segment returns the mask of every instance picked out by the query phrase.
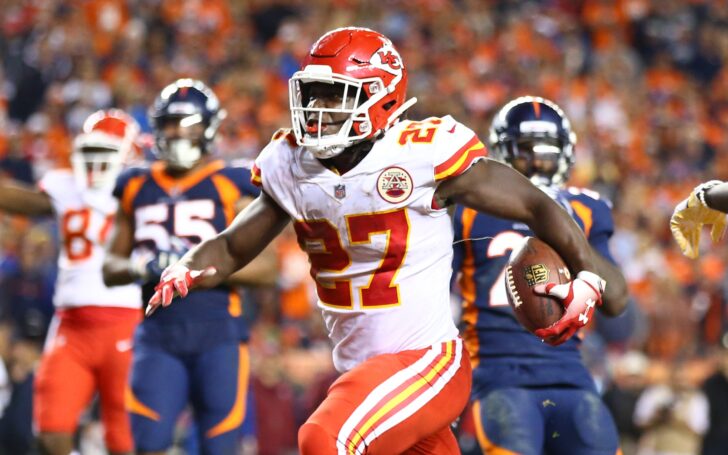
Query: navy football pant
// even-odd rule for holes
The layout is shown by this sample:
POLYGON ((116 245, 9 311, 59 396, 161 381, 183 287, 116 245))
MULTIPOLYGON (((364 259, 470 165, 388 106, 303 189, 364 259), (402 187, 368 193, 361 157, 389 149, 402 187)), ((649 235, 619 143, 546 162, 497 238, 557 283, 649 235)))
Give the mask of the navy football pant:
POLYGON ((555 455, 614 455, 619 453, 618 433, 611 415, 599 396, 591 391, 575 388, 504 388, 496 389, 474 402, 473 411, 479 443, 484 454, 555 455))
POLYGON ((142 343, 135 345, 131 376, 131 392, 127 397, 127 408, 131 414, 132 432, 137 451, 164 451, 172 446, 174 428, 180 414, 190 402, 199 432, 201 453, 205 455, 232 455, 236 453, 240 426, 244 420, 248 385, 249 363, 247 345, 235 343, 224 343, 198 354, 190 355, 174 355, 158 347, 142 343))

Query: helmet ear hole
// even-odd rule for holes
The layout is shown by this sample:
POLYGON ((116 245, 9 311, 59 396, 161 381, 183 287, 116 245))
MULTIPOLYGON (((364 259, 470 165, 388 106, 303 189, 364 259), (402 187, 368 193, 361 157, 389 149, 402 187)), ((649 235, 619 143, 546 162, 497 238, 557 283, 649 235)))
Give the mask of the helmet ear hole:
POLYGON ((396 103, 397 102, 393 100, 386 103, 382 106, 385 111, 389 111, 396 103))

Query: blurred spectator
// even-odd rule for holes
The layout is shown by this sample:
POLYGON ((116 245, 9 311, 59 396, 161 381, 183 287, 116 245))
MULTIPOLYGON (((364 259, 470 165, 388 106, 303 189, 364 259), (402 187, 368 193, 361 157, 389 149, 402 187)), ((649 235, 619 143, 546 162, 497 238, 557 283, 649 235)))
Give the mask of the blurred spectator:
POLYGON ((638 399, 635 407, 634 422, 643 432, 638 444, 637 455, 689 455, 699 453, 703 435, 709 427, 709 406, 705 395, 692 383, 688 366, 684 364, 675 366, 666 373, 664 382, 649 386, 643 392, 638 399))
POLYGON ((702 389, 708 401, 710 410, 709 421, 709 427, 703 438, 702 455, 720 455, 725 454, 728 447, 728 349, 723 348, 717 355, 717 363, 715 371, 712 375, 707 378, 703 384, 702 389))
POLYGON ((637 402, 646 385, 646 380, 645 376, 649 361, 645 355, 638 351, 629 351, 616 359, 613 366, 612 381, 603 396, 605 403, 611 412, 620 435, 620 446, 624 455, 635 455, 638 441, 641 435, 641 430, 635 423, 633 419, 637 402))

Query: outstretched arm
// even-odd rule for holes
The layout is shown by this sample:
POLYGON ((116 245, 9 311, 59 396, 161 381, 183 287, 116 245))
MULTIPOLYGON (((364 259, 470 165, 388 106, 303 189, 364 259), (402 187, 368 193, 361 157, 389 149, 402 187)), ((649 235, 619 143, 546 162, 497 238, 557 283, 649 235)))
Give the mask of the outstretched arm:
POLYGON ((508 166, 493 160, 487 159, 480 161, 464 174, 442 183, 437 190, 436 196, 440 201, 455 202, 498 217, 520 221, 528 225, 535 235, 553 247, 565 261, 572 271, 576 273, 583 270, 597 271, 592 251, 581 229, 564 209, 522 175, 508 166))
POLYGON ((0 210, 16 215, 33 216, 53 215, 53 208, 50 198, 46 193, 28 185, 10 179, 0 178, 0 210))
POLYGON ((157 291, 150 301, 148 314, 161 304, 165 306, 170 304, 175 291, 184 297, 190 287, 215 287, 234 272, 242 268, 254 258, 277 236, 290 221, 290 217, 274 200, 263 192, 259 197, 234 219, 229 227, 215 237, 203 242, 185 254, 181 260, 169 268, 163 276, 157 291))
POLYGON ((210 287, 217 285, 233 273, 246 265, 262 251, 281 231, 290 222, 290 218, 276 202, 265 193, 262 193, 234 219, 230 226, 214 238, 205 241, 191 250, 180 260, 180 264, 192 270, 203 270, 211 266, 216 269, 216 273, 199 282, 201 286, 210 287))
MULTIPOLYGON (((262 252, 249 263, 241 269, 233 273, 227 278, 226 283, 230 285, 253 286, 273 286, 277 283, 278 275, 278 258, 274 242, 265 247, 262 252)), ((236 212, 240 213, 255 200, 250 197, 245 197, 240 199, 236 205, 236 212)))
POLYGON ((114 222, 114 224, 107 247, 102 270, 104 283, 108 286, 114 286, 128 284, 134 282, 138 277, 133 268, 131 259, 130 258, 134 242, 134 227, 132 218, 120 207, 117 212, 114 222))
POLYGON ((526 223, 536 235, 556 250, 576 276, 571 282, 561 285, 548 284, 535 286, 533 292, 558 298, 566 309, 561 319, 549 327, 537 330, 535 334, 551 344, 556 345, 563 343, 590 320, 595 307, 601 303, 605 285, 604 280, 594 272, 599 271, 593 252, 585 236, 577 224, 563 208, 521 174, 504 164, 491 160, 481 160, 466 172, 441 185, 436 194, 439 200, 456 202, 498 217, 516 220, 526 223))

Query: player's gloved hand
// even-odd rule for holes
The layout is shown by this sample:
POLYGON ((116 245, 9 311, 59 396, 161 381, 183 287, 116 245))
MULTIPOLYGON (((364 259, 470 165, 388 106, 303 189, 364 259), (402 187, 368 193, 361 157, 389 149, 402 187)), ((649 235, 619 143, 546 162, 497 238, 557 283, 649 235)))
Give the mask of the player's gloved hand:
POLYGON ((674 238, 684 255, 693 259, 699 257, 699 244, 701 231, 704 225, 711 226, 711 236, 714 242, 719 241, 723 236, 726 229, 726 214, 708 207, 705 202, 705 191, 724 182, 713 180, 701 184, 694 188, 689 197, 677 204, 670 221, 670 228, 674 238))
POLYGON ((596 274, 586 271, 580 271, 574 280, 568 283, 557 285, 553 283, 538 285, 533 288, 534 293, 558 298, 565 308, 565 312, 561 319, 547 328, 536 330, 535 334, 546 342, 554 346, 561 344, 570 338, 580 328, 586 325, 590 320, 596 306, 601 305, 606 282, 596 274))
POLYGON ((150 283, 158 283, 164 270, 171 265, 177 262, 182 257, 183 253, 179 253, 174 251, 157 251, 156 253, 149 250, 142 250, 133 252, 131 260, 133 275, 137 277, 137 281, 143 284, 150 283))
POLYGON ((150 299, 145 313, 148 317, 160 306, 169 306, 176 295, 183 297, 187 296, 190 289, 200 282, 203 278, 214 275, 217 271, 214 267, 208 267, 203 270, 191 270, 187 267, 181 264, 177 263, 163 271, 159 282, 155 288, 155 292, 150 299))

